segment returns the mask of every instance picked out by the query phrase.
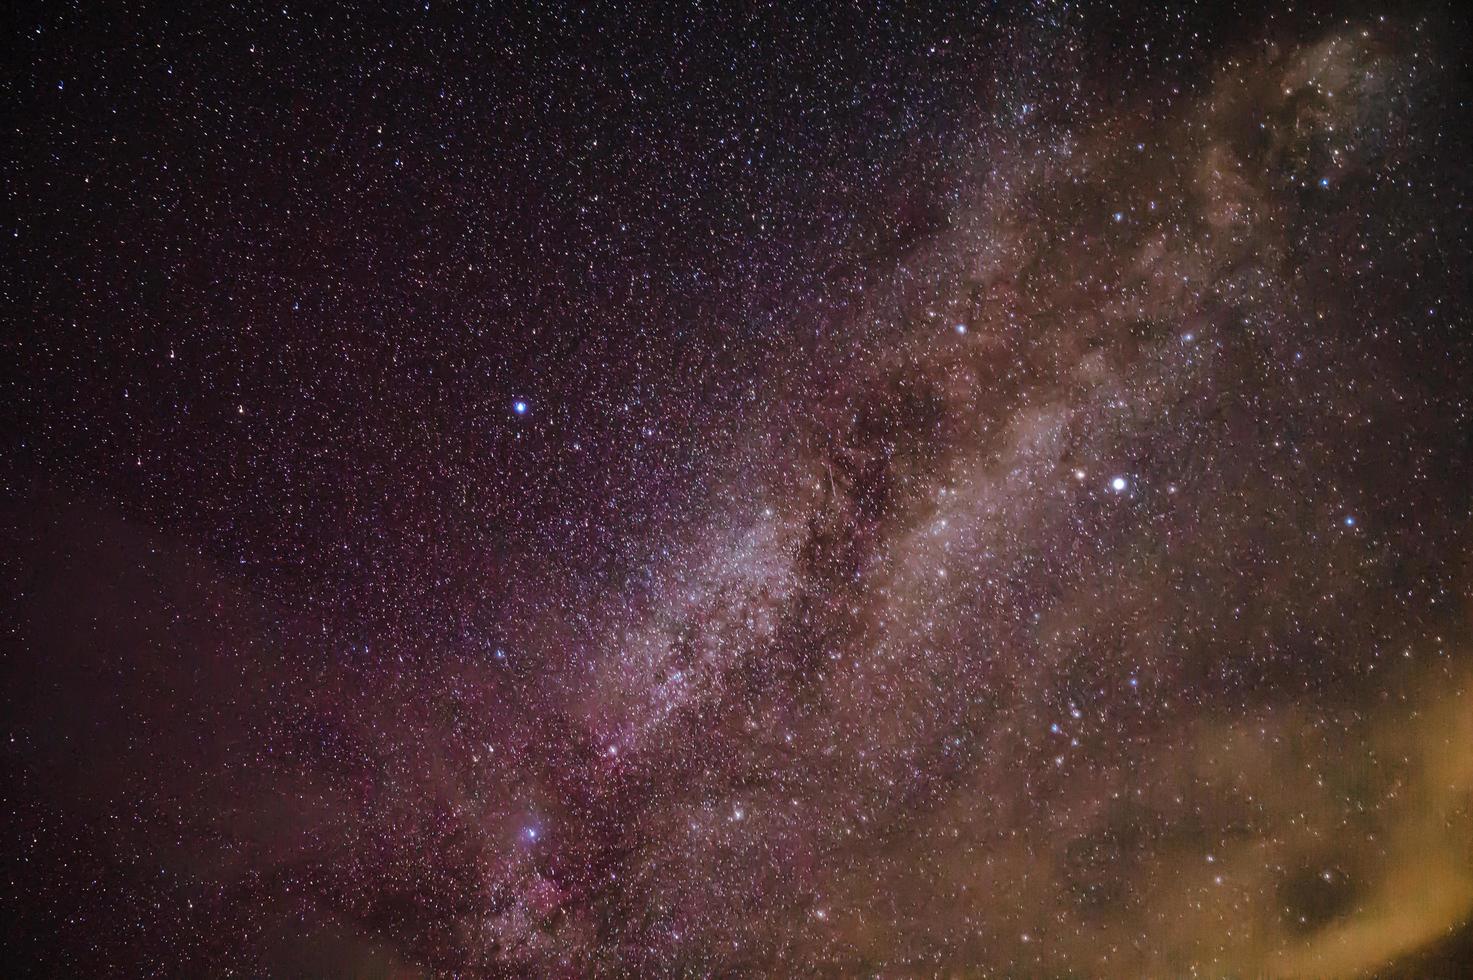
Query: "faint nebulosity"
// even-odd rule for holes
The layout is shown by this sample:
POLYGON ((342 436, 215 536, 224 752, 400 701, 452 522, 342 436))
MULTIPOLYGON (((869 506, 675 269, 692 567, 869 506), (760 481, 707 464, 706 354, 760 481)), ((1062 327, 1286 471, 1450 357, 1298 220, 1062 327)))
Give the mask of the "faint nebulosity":
POLYGON ((367 8, 51 3, 7 17, 5 343, 3 912, 7 973, 42 976, 1455 976, 1473 962, 1473 328, 1470 322, 1469 20, 1456 4, 1186 4, 448 6, 437 2, 367 8))

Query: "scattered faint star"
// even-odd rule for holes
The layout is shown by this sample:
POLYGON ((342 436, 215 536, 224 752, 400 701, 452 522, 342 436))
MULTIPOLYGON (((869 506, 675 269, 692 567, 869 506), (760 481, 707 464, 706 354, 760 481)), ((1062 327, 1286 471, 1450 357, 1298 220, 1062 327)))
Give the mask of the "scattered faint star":
POLYGON ((1467 4, 1182 4, 1164 18, 1102 4, 738 4, 665 10, 617 1, 599 5, 226 5, 180 17, 159 4, 36 4, 11 52, 7 297, 16 308, 6 394, 7 800, 7 976, 402 974, 408 976, 1460 976, 1473 948, 1473 609, 1473 441, 1473 175, 1460 144, 1473 111, 1467 4))

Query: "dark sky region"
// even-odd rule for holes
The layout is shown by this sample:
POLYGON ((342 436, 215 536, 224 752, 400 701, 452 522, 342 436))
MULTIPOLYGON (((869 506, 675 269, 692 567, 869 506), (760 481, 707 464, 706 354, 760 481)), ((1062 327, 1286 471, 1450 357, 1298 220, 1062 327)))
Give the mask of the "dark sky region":
POLYGON ((1468 15, 1455 4, 444 4, 305 5, 46 2, 5 12, 3 361, 0 941, 9 976, 554 977, 608 976, 1458 976, 1473 960, 1473 360, 1468 15))

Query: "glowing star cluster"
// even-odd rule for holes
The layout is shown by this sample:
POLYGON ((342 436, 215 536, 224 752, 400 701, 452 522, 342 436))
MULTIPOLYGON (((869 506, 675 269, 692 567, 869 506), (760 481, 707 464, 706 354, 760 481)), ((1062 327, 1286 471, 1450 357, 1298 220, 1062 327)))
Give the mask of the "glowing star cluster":
POLYGON ((14 627, 7 663, 7 957, 24 975, 859 976, 1454 975, 1473 955, 1473 581, 1468 562, 1473 413, 1467 222, 1465 23, 1446 9, 1345 19, 1273 10, 1140 15, 1050 4, 972 12, 686 12, 597 6, 581 10, 297 12, 294 8, 83 20, 58 7, 27 30, 14 233, 31 323, 12 344, 19 421, 5 519, 14 627))

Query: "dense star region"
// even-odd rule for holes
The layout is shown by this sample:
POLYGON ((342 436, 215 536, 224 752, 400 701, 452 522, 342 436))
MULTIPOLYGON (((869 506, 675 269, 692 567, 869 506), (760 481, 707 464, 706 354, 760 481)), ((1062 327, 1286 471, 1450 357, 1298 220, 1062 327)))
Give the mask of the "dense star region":
POLYGON ((1473 962, 1473 360, 1468 17, 1454 5, 1099 5, 1041 2, 933 9, 888 4, 521 7, 51 4, 7 18, 6 356, 3 941, 8 974, 42 976, 1455 976, 1473 962))

